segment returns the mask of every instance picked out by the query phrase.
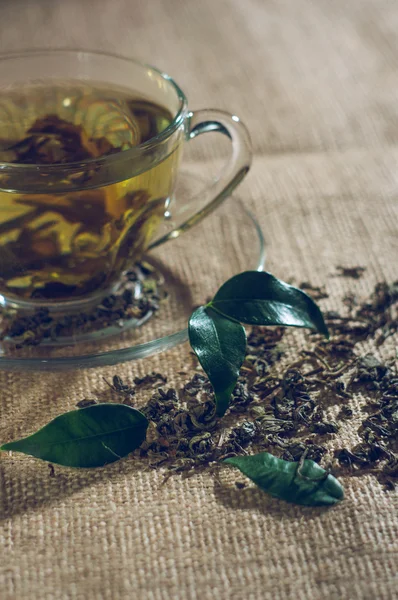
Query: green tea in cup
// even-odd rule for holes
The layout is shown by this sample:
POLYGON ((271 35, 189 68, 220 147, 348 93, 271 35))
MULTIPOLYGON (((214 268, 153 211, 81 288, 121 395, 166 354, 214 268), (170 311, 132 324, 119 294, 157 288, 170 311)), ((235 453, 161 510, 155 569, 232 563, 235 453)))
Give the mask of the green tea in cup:
MULTIPOLYGON (((40 193, 20 193, 16 191, 0 191, 0 287, 7 293, 22 299, 71 300, 102 289, 108 289, 133 260, 137 260, 162 221, 173 187, 173 176, 177 167, 179 146, 150 169, 131 177, 130 165, 126 163, 122 181, 92 189, 83 186, 79 189, 53 194, 51 184, 40 193)), ((145 143, 157 136, 169 126, 173 118, 168 109, 126 90, 83 83, 76 80, 18 88, 0 93, 0 161, 23 165, 59 165, 116 154, 145 143)))
POLYGON ((0 56, 0 305, 30 310, 42 306, 66 312, 82 306, 82 302, 96 302, 116 288, 125 273, 149 249, 176 237, 204 218, 230 194, 247 172, 251 158, 249 136, 237 116, 215 110, 189 111, 184 93, 170 77, 152 67, 124 58, 105 54, 75 51, 40 51, 0 56), (193 202, 173 197, 183 144, 198 135, 209 131, 222 133, 231 139, 233 155, 220 177, 193 202))

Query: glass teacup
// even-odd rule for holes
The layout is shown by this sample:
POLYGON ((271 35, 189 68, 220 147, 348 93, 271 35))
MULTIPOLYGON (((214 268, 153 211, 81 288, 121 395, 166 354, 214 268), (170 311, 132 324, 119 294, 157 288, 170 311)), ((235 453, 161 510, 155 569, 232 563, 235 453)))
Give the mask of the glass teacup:
POLYGON ((189 111, 186 98, 177 84, 168 76, 153 68, 125 58, 99 53, 72 51, 41 51, 0 56, 0 238, 0 299, 2 305, 30 309, 40 306, 68 311, 99 300, 115 287, 129 267, 140 259, 145 251, 177 236, 202 219, 231 193, 248 171, 251 159, 249 136, 238 117, 216 110, 189 111), (232 157, 220 177, 203 195, 199 209, 192 210, 173 196, 183 143, 207 131, 218 131, 228 136, 232 143, 232 157))

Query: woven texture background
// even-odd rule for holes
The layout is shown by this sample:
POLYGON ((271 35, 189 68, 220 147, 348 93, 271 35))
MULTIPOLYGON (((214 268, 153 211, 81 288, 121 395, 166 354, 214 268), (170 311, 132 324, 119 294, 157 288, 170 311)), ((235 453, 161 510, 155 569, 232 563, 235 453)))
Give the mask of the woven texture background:
MULTIPOLYGON (((366 296, 377 280, 397 278, 398 117, 398 7, 394 0, 157 0, 67 0, 13 0, 0 5, 0 43, 2 50, 49 46, 75 46, 112 51, 139 58, 170 72, 186 91, 192 108, 217 107, 238 113, 251 130, 255 154, 254 167, 237 193, 257 216, 265 232, 269 249, 267 268, 283 279, 310 280, 314 285, 325 284, 330 295, 327 306, 332 309, 350 289, 366 296), (329 276, 338 264, 367 266, 366 275, 357 282, 329 276)), ((371 476, 345 479, 346 501, 331 510, 300 508, 279 502, 254 489, 236 490, 234 472, 223 475, 219 484, 206 472, 189 479, 173 477, 162 487, 163 473, 126 460, 102 470, 83 472, 57 468, 51 478, 47 464, 17 454, 0 458, 0 596, 2 600, 66 600, 101 599, 180 600, 245 599, 250 600, 393 599, 398 591, 398 494, 385 492, 371 476)), ((171 382, 179 386, 189 378, 177 372, 193 368, 187 345, 159 356, 119 367, 60 374, 1 373, 0 428, 2 442, 26 434, 105 386, 102 377, 117 373, 127 378, 156 369, 167 373, 171 382)), ((202 169, 215 149, 203 146, 192 152, 202 169)), ((343 442, 353 445, 356 427, 343 431, 343 442)), ((186 276, 195 278, 187 263, 186 276)))

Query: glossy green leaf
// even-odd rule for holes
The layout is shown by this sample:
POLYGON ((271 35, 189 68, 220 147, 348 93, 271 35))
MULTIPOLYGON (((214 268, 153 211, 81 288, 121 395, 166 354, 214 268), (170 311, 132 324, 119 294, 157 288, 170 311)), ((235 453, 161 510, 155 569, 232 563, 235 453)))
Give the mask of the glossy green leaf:
POLYGON ((263 490, 271 495, 289 502, 302 505, 317 506, 332 505, 344 499, 344 491, 339 481, 312 460, 305 460, 301 463, 282 460, 268 453, 264 452, 254 455, 227 458, 224 462, 239 468, 241 472, 247 476, 263 490))
POLYGON ((192 315, 189 321, 189 338, 191 346, 197 356, 213 387, 215 393, 217 406, 217 415, 222 416, 228 408, 231 394, 236 384, 239 374, 239 370, 245 357, 246 345, 246 334, 242 325, 225 317, 208 307, 199 307, 192 315))
POLYGON ((290 285, 279 280, 268 272, 247 271, 233 277, 221 286, 210 305, 220 312, 240 322, 255 325, 273 325, 301 327, 315 329, 328 337, 328 331, 321 312, 316 303, 304 292, 290 285))
POLYGON ((57 464, 73 467, 99 467, 118 460, 139 447, 145 439, 148 421, 144 415, 137 410, 126 405, 110 404, 98 404, 63 414, 57 417, 35 433, 25 438, 2 445, 1 450, 21 452, 57 464))

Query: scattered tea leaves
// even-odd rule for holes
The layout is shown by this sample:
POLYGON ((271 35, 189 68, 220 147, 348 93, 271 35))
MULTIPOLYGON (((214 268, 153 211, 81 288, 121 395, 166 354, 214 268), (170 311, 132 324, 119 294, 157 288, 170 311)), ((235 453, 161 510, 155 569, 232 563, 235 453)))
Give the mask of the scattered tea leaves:
MULTIPOLYGON (((152 468, 162 465, 170 473, 183 472, 185 476, 227 458, 234 458, 247 454, 267 451, 296 468, 304 459, 318 462, 332 460, 337 472, 346 475, 372 474, 389 489, 393 489, 398 476, 398 375, 394 356, 387 360, 363 351, 362 341, 367 339, 377 347, 397 331, 398 282, 391 283, 381 282, 376 285, 371 295, 364 299, 352 294, 342 304, 342 315, 337 310, 327 313, 327 322, 333 337, 327 341, 317 336, 306 336, 306 346, 291 356, 286 328, 257 326, 249 330, 246 355, 230 399, 230 417, 220 420, 216 413, 216 399, 211 381, 199 371, 180 389, 166 387, 167 377, 161 373, 149 373, 126 382, 116 374, 108 383, 118 401, 131 403, 132 398, 140 403, 146 398, 142 413, 151 423, 146 440, 140 445, 137 454, 152 468), (339 447, 333 459, 329 441, 333 437, 335 449, 340 422, 358 417, 358 410, 352 401, 359 392, 362 398, 362 414, 357 432, 360 442, 353 447, 339 447)), ((208 306, 205 310, 219 320, 225 319, 235 329, 236 322, 208 306)), ((316 288, 305 282, 304 287, 317 298, 326 294, 325 288, 316 288)), ((89 397, 77 403, 80 408, 99 401, 89 397)))
POLYGON ((380 346, 384 343, 386 339, 394 334, 398 332, 398 315, 397 311, 398 293, 398 281, 390 283, 384 282, 377 283, 371 295, 361 303, 355 302, 349 307, 350 311, 348 315, 343 315, 335 311, 326 312, 324 316, 332 335, 343 335, 345 339, 354 343, 367 339, 371 337, 375 337, 376 346, 380 346))
POLYGON ((266 452, 248 456, 239 456, 228 458, 224 462, 238 468, 263 490, 273 496, 295 504, 314 506, 326 506, 335 504, 343 499, 344 493, 342 486, 335 478, 312 460, 304 459, 298 463, 285 461, 266 452))
POLYGON ((122 328, 126 321, 133 319, 139 321, 145 320, 158 310, 165 292, 161 284, 142 262, 136 265, 125 275, 121 286, 116 292, 102 299, 99 305, 89 310, 69 315, 54 314, 46 308, 40 308, 30 315, 20 315, 14 310, 0 309, 0 338, 17 349, 27 346, 34 346, 60 341, 71 340, 83 334, 89 334, 99 329, 114 326, 122 328))
POLYGON ((366 267, 361 266, 347 267, 345 267, 340 265, 336 267, 337 273, 338 276, 355 279, 360 279, 366 270, 366 267))
POLYGON ((69 412, 57 417, 35 433, 25 438, 5 444, 0 449, 4 451, 18 451, 57 464, 73 467, 99 467, 116 461, 130 453, 141 445, 145 439, 148 421, 142 413, 128 406, 119 404, 96 404, 85 408, 69 412))

